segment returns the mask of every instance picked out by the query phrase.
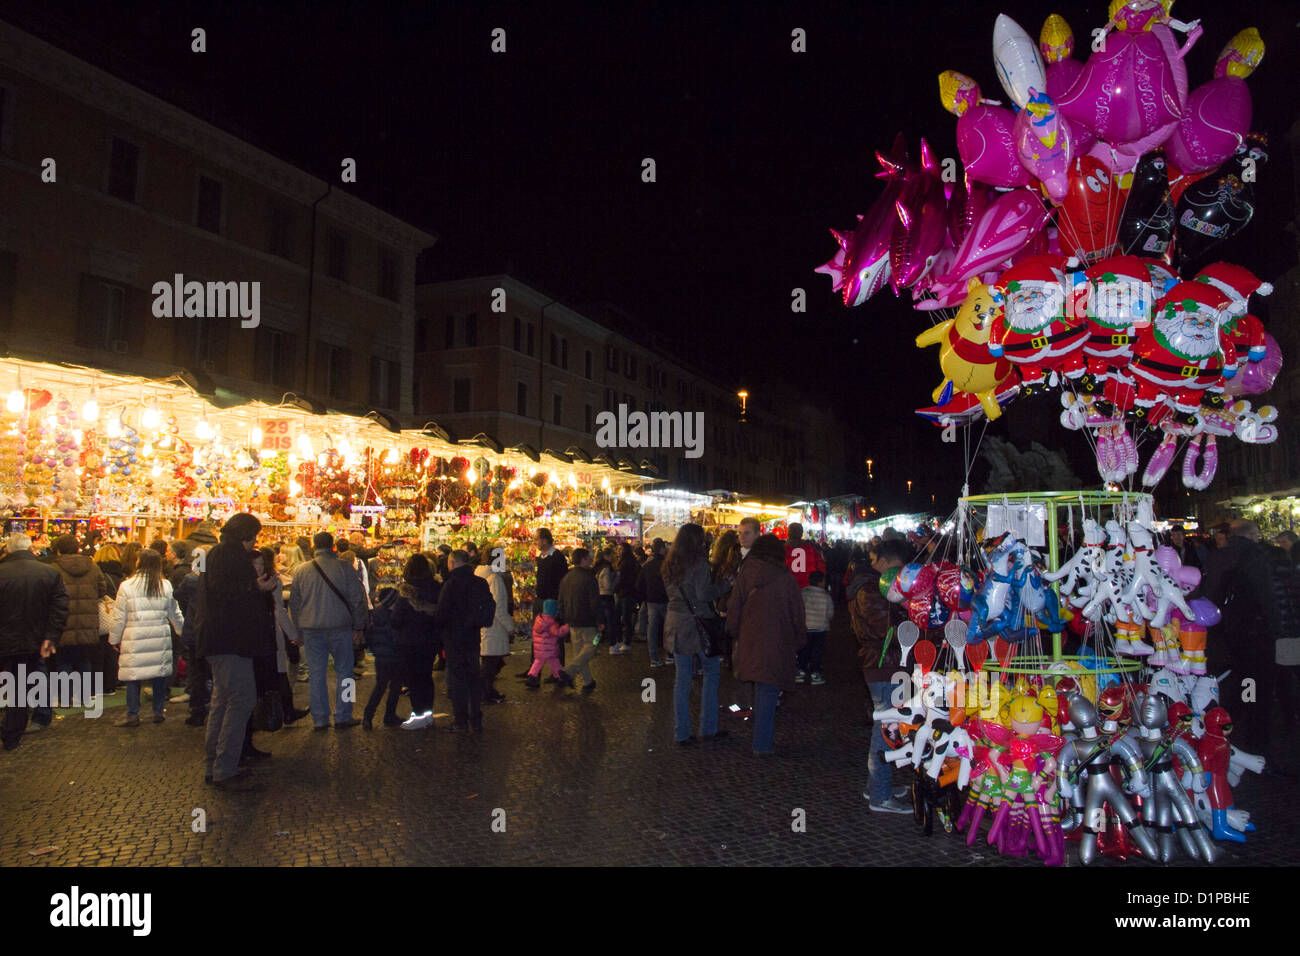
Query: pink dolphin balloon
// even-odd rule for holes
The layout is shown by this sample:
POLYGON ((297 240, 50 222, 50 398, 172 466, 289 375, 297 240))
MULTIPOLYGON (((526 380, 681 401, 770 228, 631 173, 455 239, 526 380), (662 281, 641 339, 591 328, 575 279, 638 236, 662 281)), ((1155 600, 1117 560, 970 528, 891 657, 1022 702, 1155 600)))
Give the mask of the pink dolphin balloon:
POLYGON ((886 188, 852 232, 830 231, 840 246, 834 257, 814 271, 832 276, 834 290, 841 292, 845 306, 859 306, 888 283, 890 263, 889 258, 890 244, 897 218, 895 204, 902 192, 906 170, 905 149, 901 134, 896 138, 890 154, 876 153, 876 158, 882 169, 876 176, 886 180, 886 188))
POLYGON ((944 183, 940 177, 938 164, 927 142, 921 139, 921 169, 908 172, 902 194, 894 204, 897 218, 890 244, 890 283, 896 295, 903 288, 909 287, 930 270, 947 234, 947 213, 944 183))
POLYGON ((966 282, 970 277, 985 272, 997 270, 1041 233, 1050 216, 1050 212, 1036 194, 1028 188, 1020 188, 1001 194, 987 208, 966 234, 956 252, 952 266, 936 282, 951 285, 966 282))

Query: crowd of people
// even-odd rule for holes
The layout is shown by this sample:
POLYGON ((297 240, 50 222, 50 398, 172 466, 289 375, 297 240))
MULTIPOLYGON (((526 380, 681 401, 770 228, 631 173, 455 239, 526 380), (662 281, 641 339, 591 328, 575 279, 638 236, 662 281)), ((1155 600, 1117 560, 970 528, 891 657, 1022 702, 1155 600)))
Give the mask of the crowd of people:
MULTIPOLYGON (((106 695, 124 684, 126 705, 117 727, 139 729, 146 698, 155 723, 165 721, 167 704, 188 705, 187 725, 205 728, 205 780, 220 789, 253 787, 246 767, 271 755, 254 744, 254 734, 309 718, 316 731, 382 725, 416 731, 434 726, 435 672, 444 670, 454 733, 484 731, 483 709, 507 699, 497 685, 516 633, 514 579, 498 548, 471 545, 410 556, 397 587, 379 587, 375 544, 361 531, 337 540, 327 532, 274 547, 256 547, 262 526, 254 516, 240 513, 218 528, 205 522, 183 540, 120 544, 65 536, 48 541, 10 534, 0 566, 0 672, 59 670, 96 674, 106 695), (374 684, 358 713, 357 680, 367 675, 366 654, 373 660, 374 684), (294 701, 297 683, 308 684, 305 708, 294 701), (168 697, 183 677, 183 693, 168 697)), ((674 665, 673 720, 676 745, 690 747, 729 736, 720 726, 722 669, 732 668, 737 700, 727 709, 750 720, 754 755, 775 753, 777 713, 784 695, 799 685, 824 686, 826 642, 837 607, 846 604, 871 705, 888 700, 899 669, 899 646, 890 637, 903 612, 882 593, 882 574, 935 553, 935 543, 890 532, 862 547, 820 547, 793 523, 784 542, 749 518, 714 537, 697 524, 683 525, 673 541, 561 552, 547 528, 537 530, 531 666, 516 675, 530 692, 549 682, 590 696, 597 687, 592 665, 601 652, 623 656, 644 642, 650 669, 674 665)), ((1290 531, 1265 544, 1255 523, 1241 518, 1197 542, 1175 527, 1167 538, 1185 562, 1203 569, 1202 592, 1224 610, 1211 642, 1211 666, 1253 678, 1262 705, 1234 713, 1243 747, 1265 750, 1273 699, 1291 719, 1297 716, 1296 668, 1282 645, 1300 624, 1300 552, 1290 531)), ((911 804, 893 787, 881 728, 873 730, 866 797, 873 812, 911 813, 911 804)), ((50 727, 53 708, 9 706, 3 717, 3 745, 12 750, 25 734, 50 727)))

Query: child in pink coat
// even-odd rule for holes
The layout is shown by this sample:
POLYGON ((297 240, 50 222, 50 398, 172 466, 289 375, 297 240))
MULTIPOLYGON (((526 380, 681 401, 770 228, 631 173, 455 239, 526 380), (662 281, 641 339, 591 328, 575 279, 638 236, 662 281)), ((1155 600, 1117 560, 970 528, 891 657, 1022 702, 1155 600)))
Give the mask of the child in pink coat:
POLYGON ((544 665, 549 665, 552 678, 558 678, 561 669, 559 659, 560 643, 569 633, 569 625, 561 625, 555 619, 559 603, 554 599, 548 599, 543 602, 542 613, 535 618, 532 634, 534 659, 526 680, 526 686, 534 690, 540 686, 539 675, 544 665))

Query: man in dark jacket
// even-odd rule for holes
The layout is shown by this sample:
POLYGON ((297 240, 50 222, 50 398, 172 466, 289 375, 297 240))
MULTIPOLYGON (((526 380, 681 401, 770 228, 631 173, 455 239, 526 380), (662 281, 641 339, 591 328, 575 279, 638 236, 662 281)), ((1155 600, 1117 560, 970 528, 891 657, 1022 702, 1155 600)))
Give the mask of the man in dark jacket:
POLYGON ((185 722, 189 726, 203 726, 206 721, 211 694, 211 673, 207 661, 197 654, 197 598, 199 589, 200 575, 193 567, 196 555, 201 555, 200 561, 206 561, 206 555, 212 546, 195 547, 192 538, 173 542, 172 550, 177 560, 168 576, 173 586, 173 592, 185 620, 180 642, 182 655, 186 664, 186 679, 184 696, 174 698, 174 702, 188 701, 190 713, 185 722))
POLYGON ((548 599, 558 599, 561 581, 565 576, 568 566, 564 555, 555 549, 551 531, 546 528, 538 529, 535 539, 538 555, 536 562, 536 584, 535 588, 536 598, 535 605, 539 614, 542 602, 548 599))
POLYGON ((1269 717, 1274 696, 1275 660, 1275 640, 1284 635, 1279 606, 1273 588, 1273 575, 1269 551, 1261 542, 1257 523, 1239 518, 1230 523, 1227 545, 1215 553, 1203 585, 1205 596, 1222 609, 1222 620, 1211 633, 1208 645, 1210 673, 1218 673, 1230 666, 1232 673, 1220 688, 1220 703, 1233 717, 1234 742, 1244 750, 1262 754, 1269 744, 1269 717), (1245 693, 1247 686, 1254 686, 1250 694, 1245 693))
MULTIPOLYGON (((535 582, 535 599, 533 605, 534 620, 540 614, 544 601, 550 599, 558 600, 560 584, 569 568, 564 554, 555 549, 552 532, 547 528, 542 528, 537 531, 534 541, 537 551, 535 582)), ((560 658, 562 664, 565 659, 565 643, 560 643, 560 658)), ((519 676, 527 676, 526 672, 519 676)))
POLYGON ((6 706, 0 735, 5 751, 18 747, 28 722, 28 709, 26 705, 27 671, 35 671, 55 653, 69 614, 69 597, 61 575, 56 568, 42 563, 31 553, 32 540, 24 534, 16 533, 9 536, 7 543, 8 553, 0 563, 0 674, 8 675, 17 698, 6 706))
POLYGON ((449 571, 440 593, 434 618, 437 626, 442 629, 447 665, 448 692, 453 704, 453 723, 448 729, 454 733, 471 729, 477 732, 483 729, 481 710, 482 694, 479 654, 481 621, 477 619, 476 609, 495 606, 487 580, 476 576, 465 550, 454 550, 449 557, 449 571))
POLYGON ((207 660, 213 678, 212 698, 207 727, 205 781, 221 789, 252 790, 252 782, 238 776, 248 723, 257 699, 253 664, 267 606, 263 594, 281 586, 275 575, 258 579, 252 562, 254 546, 261 524, 252 514, 241 513, 232 516, 221 530, 220 542, 205 555, 198 595, 198 654, 207 660))
POLYGON ((584 680, 583 692, 589 693, 597 687, 590 670, 590 661, 596 655, 600 634, 603 627, 600 609, 599 586, 592 568, 592 555, 585 547, 573 550, 574 565, 562 579, 559 589, 559 622, 569 625, 571 638, 575 647, 576 659, 561 672, 560 679, 565 686, 573 686, 575 675, 581 674, 584 680))
POLYGON ((647 635, 651 668, 663 666, 663 633, 668 597, 662 575, 662 565, 667 548, 662 539, 655 539, 652 548, 652 556, 640 569, 638 577, 638 589, 647 610, 647 635))

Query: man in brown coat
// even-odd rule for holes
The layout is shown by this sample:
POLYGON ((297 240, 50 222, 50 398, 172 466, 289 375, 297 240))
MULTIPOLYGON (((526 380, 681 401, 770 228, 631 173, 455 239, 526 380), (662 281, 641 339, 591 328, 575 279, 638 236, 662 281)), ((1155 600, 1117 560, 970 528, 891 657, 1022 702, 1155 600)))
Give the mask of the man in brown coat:
POLYGON ((104 666, 98 655, 100 646, 99 601, 108 593, 108 580, 89 555, 80 554, 78 541, 73 535, 63 535, 53 541, 54 563, 62 578, 69 598, 68 616, 58 647, 57 661, 61 670, 73 672, 95 671, 104 666))
POLYGON ((772 534, 760 536, 740 566, 727 607, 726 629, 734 640, 733 662, 737 678, 754 684, 753 722, 754 726, 753 749, 755 755, 769 755, 774 751, 775 717, 780 692, 795 687, 795 656, 807 641, 803 601, 794 575, 785 567, 785 546, 772 534))

